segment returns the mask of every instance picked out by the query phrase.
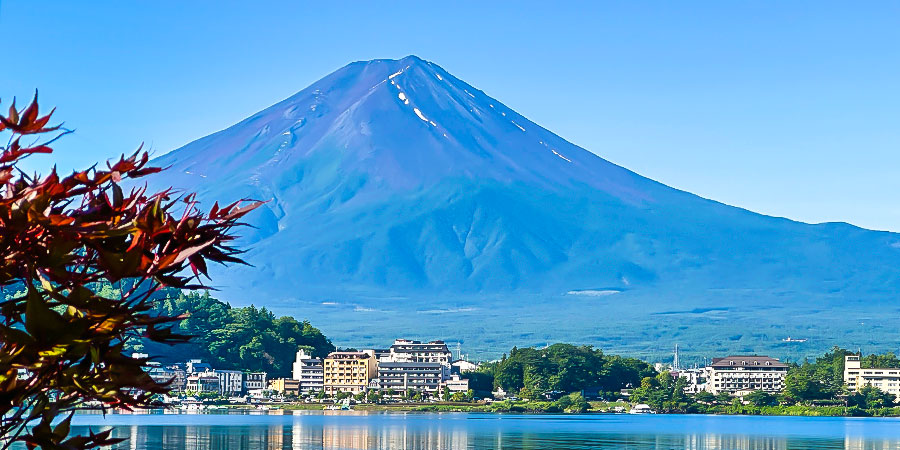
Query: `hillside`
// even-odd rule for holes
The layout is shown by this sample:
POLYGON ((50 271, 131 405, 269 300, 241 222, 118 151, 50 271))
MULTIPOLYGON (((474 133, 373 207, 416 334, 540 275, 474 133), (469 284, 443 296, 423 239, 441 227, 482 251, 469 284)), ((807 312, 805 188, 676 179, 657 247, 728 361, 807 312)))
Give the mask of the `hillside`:
MULTIPOLYGON (((250 219, 257 228, 245 236, 251 268, 233 268, 213 276, 222 297, 237 304, 255 302, 287 313, 301 308, 335 340, 363 344, 389 336, 414 334, 464 340, 472 351, 505 347, 524 338, 537 344, 557 340, 583 342, 647 352, 667 352, 671 340, 685 339, 681 348, 710 348, 705 336, 718 333, 724 349, 777 349, 782 336, 811 337, 821 327, 859 328, 845 320, 894 304, 900 281, 900 236, 841 224, 808 224, 756 214, 674 189, 615 165, 562 139, 432 63, 413 57, 351 63, 285 100, 229 128, 196 141, 159 158, 155 164, 170 167, 157 182, 200 193, 201 200, 267 199, 266 208, 250 219), (358 324, 375 322, 379 325, 368 330, 358 324)), ((805 347, 812 355, 831 342, 821 338, 805 347)))

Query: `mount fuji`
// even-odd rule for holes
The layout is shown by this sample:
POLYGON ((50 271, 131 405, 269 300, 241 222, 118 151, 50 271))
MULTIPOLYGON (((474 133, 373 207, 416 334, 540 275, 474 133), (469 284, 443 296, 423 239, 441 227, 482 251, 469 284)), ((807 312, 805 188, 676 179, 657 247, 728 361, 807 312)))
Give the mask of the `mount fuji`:
POLYGON ((412 56, 397 60, 377 60, 351 63, 292 96, 228 128, 159 157, 154 163, 167 168, 154 183, 197 192, 204 203, 250 198, 270 201, 248 219, 256 228, 244 231, 245 259, 254 266, 214 270, 212 279, 224 299, 241 304, 253 303, 310 318, 337 342, 376 346, 395 336, 437 337, 463 341, 470 352, 492 355, 511 346, 568 340, 651 356, 665 354, 673 341, 701 356, 714 351, 769 351, 776 355, 801 356, 834 345, 876 345, 880 330, 896 329, 895 319, 874 312, 896 309, 900 276, 900 235, 866 230, 843 223, 809 224, 758 214, 682 192, 624 169, 555 135, 431 62, 412 56), (786 336, 809 339, 805 344, 781 341, 786 336))

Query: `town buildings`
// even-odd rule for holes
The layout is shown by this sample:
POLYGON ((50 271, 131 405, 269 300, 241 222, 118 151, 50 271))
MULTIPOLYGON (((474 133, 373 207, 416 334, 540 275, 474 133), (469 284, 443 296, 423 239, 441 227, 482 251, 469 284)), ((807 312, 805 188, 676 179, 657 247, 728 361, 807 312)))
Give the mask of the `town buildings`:
POLYGON ((893 395, 900 400, 900 368, 861 368, 860 356, 856 355, 847 355, 845 358, 844 373, 843 378, 848 390, 855 392, 868 385, 873 386, 886 393, 893 395))
POLYGON ((360 352, 332 352, 323 360, 323 379, 324 389, 327 395, 333 396, 340 392, 355 394, 366 390, 370 380, 376 376, 377 364, 372 350, 360 352))
POLYGON ((318 392, 324 390, 324 375, 323 360, 318 358, 313 358, 308 354, 302 349, 297 352, 295 361, 292 368, 292 379, 299 381, 299 390, 304 393, 318 392))

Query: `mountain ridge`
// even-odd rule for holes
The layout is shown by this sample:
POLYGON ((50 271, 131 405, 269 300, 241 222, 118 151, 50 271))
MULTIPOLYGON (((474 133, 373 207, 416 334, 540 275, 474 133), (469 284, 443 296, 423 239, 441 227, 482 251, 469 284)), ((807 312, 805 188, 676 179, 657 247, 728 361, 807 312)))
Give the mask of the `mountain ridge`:
MULTIPOLYGON (((715 297, 727 307, 743 294, 721 299, 718 292, 757 292, 768 301, 783 301, 784 294, 793 296, 799 308, 816 301, 890 300, 900 285, 900 236, 841 223, 810 224, 756 213, 664 185, 608 161, 550 132, 431 62, 410 56, 399 60, 376 60, 350 63, 299 92, 231 126, 155 159, 155 163, 168 168, 157 182, 197 193, 202 201, 254 198, 272 200, 249 220, 256 228, 245 233, 246 259, 257 267, 215 272, 213 278, 227 300, 261 297, 286 309, 299 305, 337 320, 374 314, 396 317, 376 306, 399 296, 421 311, 452 311, 462 317, 520 293, 531 300, 518 306, 517 315, 591 296, 566 294, 581 291, 615 291, 602 297, 621 302, 645 302, 649 311, 677 301, 691 307, 715 297), (352 302, 353 309, 337 314, 331 305, 352 302), (658 295, 659 305, 643 300, 658 295)), ((595 312, 610 307, 608 303, 584 306, 595 312)), ((425 318, 447 316, 423 312, 425 318)))

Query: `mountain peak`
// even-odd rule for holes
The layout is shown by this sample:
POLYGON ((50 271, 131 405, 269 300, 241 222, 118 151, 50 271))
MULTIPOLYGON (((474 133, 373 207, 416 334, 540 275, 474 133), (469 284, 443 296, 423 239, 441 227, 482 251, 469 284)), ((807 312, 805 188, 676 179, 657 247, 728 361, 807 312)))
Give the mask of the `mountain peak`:
MULTIPOLYGON (((292 173, 308 170, 310 161, 330 161, 342 170, 331 174, 360 173, 370 182, 367 189, 379 186, 418 188, 448 177, 489 179, 504 183, 516 182, 563 189, 574 184, 590 185, 616 196, 637 201, 647 198, 636 185, 649 181, 571 144, 530 121, 502 103, 450 74, 438 66, 412 55, 399 60, 383 59, 351 63, 285 100, 227 129, 164 156, 161 161, 184 175, 184 183, 194 185, 187 178, 199 178, 194 168, 203 167, 203 176, 227 177, 238 183, 261 184, 262 173, 292 173)), ((293 182, 295 176, 287 176, 285 182, 293 182)))
MULTIPOLYGON (((415 57, 351 63, 305 89, 227 129, 201 139, 156 160, 157 165, 171 167, 150 182, 196 192, 203 203, 248 198, 271 200, 246 218, 255 228, 245 230, 242 245, 251 247, 244 259, 255 266, 211 270, 225 300, 247 303, 258 298, 268 306, 293 307, 330 325, 333 335, 352 343, 416 328, 438 330, 472 343, 512 346, 510 339, 571 340, 603 344, 653 335, 661 329, 670 330, 669 340, 688 338, 680 332, 686 319, 702 326, 715 319, 730 319, 729 335, 712 338, 705 332, 691 334, 704 341, 729 342, 742 347, 791 325, 787 322, 807 314, 781 307, 815 305, 820 312, 863 301, 879 313, 900 288, 900 252, 895 235, 832 225, 814 226, 756 214, 678 191, 616 166, 550 132, 434 64, 415 57), (773 314, 773 307, 786 323, 760 332, 758 314, 773 314), (505 324, 487 334, 483 323, 505 324)), ((823 329, 858 331, 858 324, 840 315, 823 329)))

